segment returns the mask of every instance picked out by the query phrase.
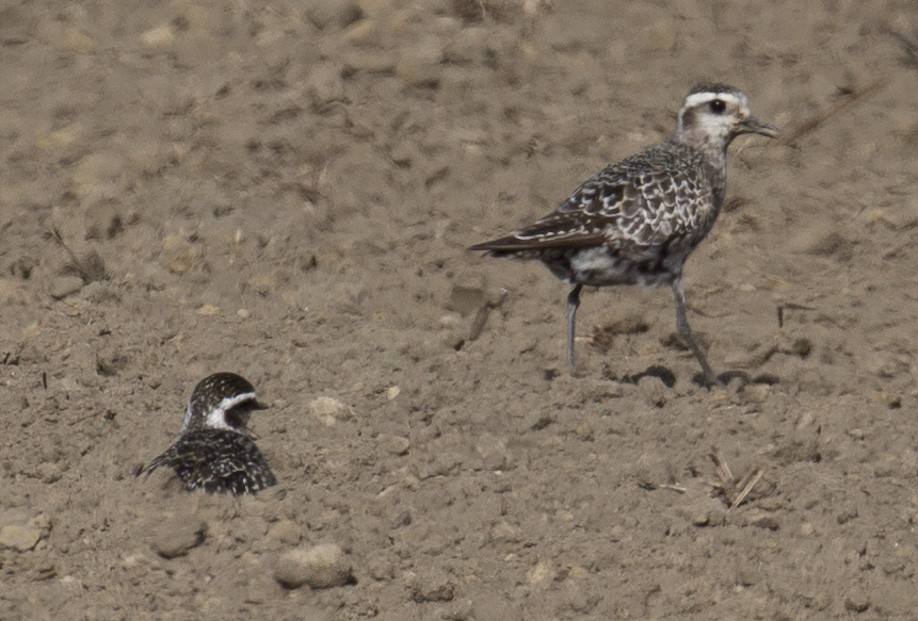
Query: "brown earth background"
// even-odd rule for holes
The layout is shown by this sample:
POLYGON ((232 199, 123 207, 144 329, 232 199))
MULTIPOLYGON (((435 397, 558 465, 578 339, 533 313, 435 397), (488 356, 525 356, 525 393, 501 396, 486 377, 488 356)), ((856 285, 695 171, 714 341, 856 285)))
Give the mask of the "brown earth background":
POLYGON ((915 619, 918 509, 918 362, 918 9, 913 0, 795 2, 398 0, 37 2, 6 0, 0 9, 0 614, 2 619, 744 619, 915 619), (730 150, 729 208, 687 266, 690 317, 717 370, 743 372, 754 380, 708 391, 692 382, 698 366, 676 337, 669 292, 621 288, 586 292, 578 325, 579 374, 563 368, 565 287, 539 264, 487 259, 464 249, 550 212, 585 176, 669 134, 683 95, 699 80, 729 81, 748 92, 754 113, 785 128, 781 141, 742 137, 730 150), (133 473, 173 441, 194 383, 220 369, 249 377, 271 409, 256 414, 252 426, 280 484, 257 497, 240 499, 185 493, 160 471, 144 481, 133 473), (284 589, 273 575, 285 552, 324 543, 340 545, 353 572, 348 585, 324 589, 284 589), (163 545, 190 537, 181 557, 162 558, 163 545), (753 489, 731 508, 747 480, 753 489))

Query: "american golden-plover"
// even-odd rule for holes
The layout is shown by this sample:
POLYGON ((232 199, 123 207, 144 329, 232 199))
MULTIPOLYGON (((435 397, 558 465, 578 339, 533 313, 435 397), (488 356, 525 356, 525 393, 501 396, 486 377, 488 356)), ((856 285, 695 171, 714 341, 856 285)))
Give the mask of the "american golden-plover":
POLYGON ((202 489, 210 493, 253 494, 276 483, 275 476, 247 430, 247 423, 252 411, 266 408, 257 401, 255 389, 250 382, 236 374, 223 372, 210 375, 196 385, 186 409, 183 426, 180 435, 166 451, 141 470, 138 474, 148 474, 160 466, 172 467, 188 490, 202 489))
POLYGON ((567 360, 572 369, 575 365, 574 348, 575 320, 583 285, 600 287, 614 285, 670 286, 674 297, 677 329, 700 365, 708 384, 720 383, 690 329, 686 314, 682 277, 685 260, 710 231, 724 203, 726 184, 726 150, 734 138, 745 133, 776 137, 777 128, 750 115, 747 96, 730 85, 700 84, 688 92, 678 116, 678 125, 672 137, 605 168, 586 180, 552 213, 507 236, 473 246, 469 250, 487 251, 491 256, 541 260, 559 278, 574 285, 568 296, 567 360))

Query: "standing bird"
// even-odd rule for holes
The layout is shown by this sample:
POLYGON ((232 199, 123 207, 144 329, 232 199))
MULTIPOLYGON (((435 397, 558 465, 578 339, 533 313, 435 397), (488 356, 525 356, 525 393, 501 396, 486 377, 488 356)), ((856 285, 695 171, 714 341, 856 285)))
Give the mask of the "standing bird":
POLYGON ((743 134, 757 134, 771 138, 777 135, 777 128, 750 115, 746 94, 726 84, 701 84, 691 89, 679 112, 677 129, 671 138, 601 170, 581 184, 554 212, 505 237, 472 246, 470 250, 487 251, 491 256, 542 260, 555 276, 574 285, 568 296, 567 363, 574 369, 574 344, 575 322, 582 287, 619 285, 670 286, 675 300, 677 329, 698 361, 708 384, 720 383, 691 332, 686 315, 682 276, 685 260, 710 231, 724 203, 726 184, 726 150, 734 138, 743 134))
POLYGON ((257 401, 255 390, 251 383, 237 374, 223 372, 211 375, 198 383, 193 392, 185 412, 184 423, 180 434, 170 448, 137 473, 147 475, 160 466, 168 466, 173 468, 188 490, 203 489, 209 493, 254 494, 277 483, 274 475, 246 428, 251 412, 267 407, 257 401))

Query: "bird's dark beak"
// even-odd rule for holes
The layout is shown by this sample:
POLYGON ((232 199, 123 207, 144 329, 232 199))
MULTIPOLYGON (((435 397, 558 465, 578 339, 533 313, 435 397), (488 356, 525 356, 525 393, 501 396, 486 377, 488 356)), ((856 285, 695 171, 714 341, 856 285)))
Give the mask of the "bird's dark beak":
POLYGON ((249 406, 251 410, 262 410, 269 409, 269 406, 257 400, 253 400, 249 406))
POLYGON ((762 121, 754 117, 750 116, 740 123, 740 133, 752 133, 761 135, 769 138, 773 138, 777 136, 779 132, 779 129, 773 125, 762 121))

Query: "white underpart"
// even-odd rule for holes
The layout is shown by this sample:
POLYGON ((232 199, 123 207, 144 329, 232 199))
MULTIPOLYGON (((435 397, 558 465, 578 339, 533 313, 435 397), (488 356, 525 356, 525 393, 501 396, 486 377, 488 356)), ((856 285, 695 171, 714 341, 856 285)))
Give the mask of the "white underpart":
POLYGON ((256 399, 256 393, 250 392, 241 394, 231 397, 225 398, 213 409, 207 413, 205 424, 206 428, 231 430, 235 430, 235 428, 227 424, 225 415, 227 411, 244 402, 256 399))
POLYGON ((572 266, 575 272, 585 272, 589 271, 599 273, 615 272, 619 262, 607 252, 604 247, 596 247, 582 250, 572 256, 572 266))

